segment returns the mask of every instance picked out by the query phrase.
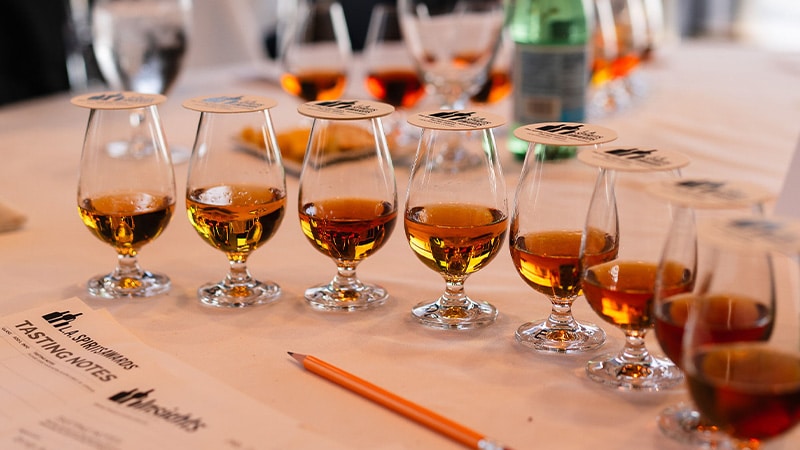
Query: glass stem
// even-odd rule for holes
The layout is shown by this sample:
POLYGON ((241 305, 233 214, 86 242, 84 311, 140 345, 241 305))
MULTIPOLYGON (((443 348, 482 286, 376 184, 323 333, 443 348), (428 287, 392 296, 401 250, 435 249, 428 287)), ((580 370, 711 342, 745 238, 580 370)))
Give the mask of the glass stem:
POLYGON ((617 358, 626 364, 633 365, 648 365, 652 359, 650 354, 645 345, 645 340, 646 330, 632 331, 629 330, 625 332, 625 345, 618 355, 617 358))
POLYGON ((143 272, 138 263, 138 260, 135 254, 118 254, 117 264, 112 277, 119 280, 137 280, 142 278, 143 272))
POLYGON ((240 258, 229 260, 229 271, 224 282, 231 286, 243 286, 252 282, 252 278, 247 268, 246 259, 240 258))
POLYGON ((455 307, 468 307, 471 301, 467 296, 464 290, 464 279, 460 278, 456 279, 450 279, 446 280, 446 288, 439 300, 442 308, 455 307))
POLYGON ((551 298, 552 307, 551 312, 547 320, 547 324, 548 328, 565 329, 573 329, 577 328, 577 324, 572 314, 571 309, 572 299, 555 298, 551 298))
POLYGON ((356 275, 356 268, 357 264, 341 261, 337 261, 337 272, 330 284, 332 289, 339 292, 355 292, 363 289, 363 285, 356 275))

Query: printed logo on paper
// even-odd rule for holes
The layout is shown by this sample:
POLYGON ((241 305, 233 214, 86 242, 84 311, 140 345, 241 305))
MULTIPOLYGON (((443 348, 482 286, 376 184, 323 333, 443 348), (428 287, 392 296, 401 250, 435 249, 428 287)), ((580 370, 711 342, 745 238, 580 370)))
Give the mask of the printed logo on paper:
POLYGON ((728 181, 700 178, 688 179, 664 180, 647 185, 648 192, 671 202, 698 209, 728 209, 746 207, 750 207, 774 198, 774 194, 763 187, 755 184, 739 181, 728 181))
POLYGON ((218 113, 239 113, 263 111, 272 108, 277 105, 276 101, 270 98, 252 95, 216 95, 214 96, 208 96, 198 97, 186 100, 182 104, 185 108, 201 112, 218 113))
POLYGON ((621 148, 603 149, 595 148, 587 149, 578 153, 578 159, 587 164, 602 168, 623 171, 639 172, 656 171, 667 171, 682 168, 689 164, 690 160, 684 155, 677 152, 660 149, 652 149, 633 147, 629 148, 621 148))
POLYGON ((596 145, 609 142, 616 140, 618 136, 616 132, 610 129, 600 126, 581 123, 569 122, 547 122, 525 125, 514 130, 514 136, 526 142, 548 145, 573 146, 596 145))
POLYGON ((165 406, 150 395, 155 391, 151 388, 146 390, 137 388, 133 389, 119 392, 109 397, 110 401, 163 420, 170 424, 178 427, 187 432, 193 433, 207 426, 202 418, 196 417, 191 413, 181 411, 178 407, 172 406, 165 406))
POLYGON ((334 120, 350 120, 367 119, 381 117, 388 115, 394 112, 394 107, 388 104, 380 102, 363 100, 333 100, 309 102, 298 106, 298 112, 305 116, 314 118, 334 120))
POLYGON ((438 110, 427 112, 421 112, 409 118, 408 123, 418 127, 427 129, 448 130, 460 131, 461 130, 478 130, 499 127, 506 123, 506 119, 501 116, 482 111, 468 110, 438 110))
POLYGON ((72 104, 78 106, 91 109, 112 110, 118 110, 140 108, 147 107, 159 104, 166 100, 165 95, 155 94, 149 94, 126 91, 107 91, 109 92, 89 93, 77 96, 71 99, 72 104))

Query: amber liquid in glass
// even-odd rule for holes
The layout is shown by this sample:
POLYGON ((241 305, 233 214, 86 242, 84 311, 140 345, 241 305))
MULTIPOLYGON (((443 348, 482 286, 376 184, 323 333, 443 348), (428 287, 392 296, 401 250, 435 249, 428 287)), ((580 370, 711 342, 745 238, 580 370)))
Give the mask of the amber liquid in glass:
POLYGON ((366 87, 368 92, 377 99, 397 107, 403 107, 408 108, 414 106, 425 94, 425 86, 417 72, 410 69, 390 69, 388 70, 373 70, 368 73, 366 79, 366 87))
POLYGON ((411 208, 406 214, 405 221, 406 236, 412 249, 420 260, 431 269, 447 276, 463 277, 479 270, 493 259, 499 251, 507 230, 507 217, 502 211, 482 206, 463 204, 438 204, 411 208))
POLYGON ((134 256, 141 247, 156 238, 167 226, 174 210, 174 202, 172 198, 161 195, 153 195, 145 193, 120 193, 85 199, 79 204, 79 213, 83 222, 93 233, 96 237, 114 247, 118 253, 123 255, 134 256))
POLYGON ((341 71, 327 71, 319 70, 315 71, 300 72, 295 74, 287 73, 282 75, 280 81, 281 85, 286 92, 303 99, 307 101, 326 100, 334 100, 340 98, 346 86, 346 74, 341 71))
POLYGON ((285 210, 286 201, 284 192, 278 189, 260 186, 238 185, 224 185, 197 189, 188 193, 186 201, 189 220, 201 237, 212 246, 226 253, 230 259, 241 260, 265 242, 274 234, 282 220, 285 210))

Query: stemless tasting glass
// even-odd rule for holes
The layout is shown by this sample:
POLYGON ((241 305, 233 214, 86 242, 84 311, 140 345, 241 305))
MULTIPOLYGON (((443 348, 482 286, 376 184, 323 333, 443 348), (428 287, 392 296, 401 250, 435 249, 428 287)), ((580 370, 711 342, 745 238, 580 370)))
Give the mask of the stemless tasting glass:
MULTIPOLYGON (((580 274, 580 250, 587 210, 596 174, 591 168, 580 163, 557 164, 545 160, 545 153, 529 150, 524 161, 512 209, 509 239, 511 256, 517 272, 530 287, 548 297, 552 305, 551 313, 546 319, 522 324, 515 333, 516 341, 538 351, 573 353, 591 350, 600 346, 605 340, 605 332, 594 324, 575 321, 570 306, 581 293, 580 274), (581 178, 585 181, 565 195, 565 184, 560 181, 566 177, 571 187, 581 178)), ((516 129, 514 135, 532 146, 543 145, 596 146, 616 139, 616 133, 605 128, 578 123, 551 122, 527 125, 516 129)), ((600 233, 590 232, 587 236, 587 251, 593 254, 592 263, 604 262, 616 257, 617 242, 600 233)))
MULTIPOLYGON (((499 47, 505 22, 504 0, 468 0, 443 2, 435 0, 399 0, 397 4, 404 39, 426 84, 431 86, 440 100, 442 110, 462 110, 467 107, 470 96, 477 93, 489 76, 489 70, 499 47)), ((469 152, 454 144, 436 163, 448 167, 457 168, 480 164, 481 158, 468 158, 469 152)))
MULTIPOLYGON (((687 377, 690 396, 701 415, 717 426, 734 440, 733 448, 758 449, 764 441, 772 440, 788 432, 800 421, 800 349, 795 337, 780 333, 778 328, 774 328, 776 295, 772 272, 771 249, 788 250, 776 245, 783 240, 780 235, 784 231, 778 223, 752 216, 729 219, 721 226, 706 227, 698 222, 698 239, 711 245, 707 274, 698 280, 694 294, 696 298, 689 310, 684 332, 682 365, 687 377)), ((792 318, 788 324, 795 329, 799 324, 792 318)), ((793 288, 792 297, 796 299, 797 293, 793 288)))
MULTIPOLYGON (((161 94, 167 94, 174 84, 181 70, 187 51, 190 36, 192 0, 95 0, 92 5, 92 24, 93 46, 100 71, 111 89, 161 94)), ((189 156, 189 149, 174 146, 170 149, 174 163, 186 161, 189 156)), ((124 154, 126 149, 120 145, 114 148, 124 154)), ((139 120, 132 116, 131 121, 139 120)))
MULTIPOLYGON (((698 252, 696 220, 724 217, 749 211, 756 214, 763 213, 763 203, 773 197, 772 193, 760 186, 739 181, 735 182, 705 178, 690 178, 664 181, 647 185, 648 191, 665 199, 677 206, 659 266, 660 271, 665 270, 677 263, 690 268, 697 266, 697 261, 705 262, 708 254, 698 252)), ((660 288, 662 276, 661 272, 657 273, 653 315, 655 333, 661 347, 668 358, 680 368, 682 364, 682 344, 685 322, 689 308, 693 305, 697 295, 690 293, 671 295, 660 288)), ((665 408, 658 416, 658 425, 663 433, 676 441, 697 446, 721 448, 728 443, 728 438, 688 403, 684 402, 665 408)), ((734 322, 742 308, 751 308, 752 304, 747 302, 731 301, 726 314, 718 317, 736 328, 736 339, 749 340, 763 340, 768 338, 768 334, 749 329, 753 324, 749 322, 739 325, 734 322)), ((728 339, 720 333, 719 341, 728 339)), ((720 306, 726 304, 720 300, 716 300, 720 306)), ((763 332, 768 328, 758 325, 763 332)), ((692 278, 697 279, 694 268, 692 278)), ((700 279, 706 276, 701 273, 700 279)))
POLYGON ((469 275, 485 267, 499 252, 506 234, 508 217, 505 184, 497 154, 492 128, 500 126, 505 122, 501 117, 479 111, 435 111, 418 113, 408 120, 411 124, 422 128, 419 145, 411 171, 405 205, 404 221, 406 238, 415 254, 426 266, 442 275, 446 283, 445 293, 432 302, 423 302, 413 306, 412 315, 424 325, 444 329, 469 329, 494 323, 498 313, 496 308, 488 302, 478 302, 467 296, 464 290, 464 283, 469 275), (443 152, 448 152, 452 145, 458 145, 472 157, 480 159, 481 163, 454 172, 446 170, 436 163, 443 152))
POLYGON ((189 221, 203 240, 226 255, 229 263, 229 272, 222 281, 203 285, 198 290, 199 300, 205 305, 221 307, 245 307, 270 303, 278 298, 281 292, 280 287, 273 282, 256 280, 251 276, 247 267, 247 260, 250 254, 267 242, 275 233, 283 219, 286 202, 285 175, 269 111, 275 104, 274 100, 256 96, 225 95, 187 99, 182 106, 201 113, 189 168, 186 189, 186 206, 189 221), (243 128, 258 129, 264 142, 262 154, 256 157, 250 152, 241 151, 233 137, 243 128))
POLYGON ((300 1, 280 40, 279 58, 281 62, 283 73, 280 78, 281 85, 285 91, 305 101, 340 99, 345 89, 352 58, 352 49, 343 9, 337 1, 322 1, 300 1))
MULTIPOLYGON (((587 364, 586 371, 590 379, 612 387, 631 390, 661 390, 675 386, 683 380, 680 370, 668 359, 651 355, 645 345, 645 335, 653 325, 652 312, 656 272, 671 221, 671 209, 669 203, 646 192, 643 186, 648 182, 661 178, 678 176, 680 168, 690 162, 683 155, 656 149, 620 148, 604 150, 586 149, 578 153, 579 160, 601 168, 587 214, 585 234, 601 233, 620 243, 617 259, 598 264, 593 261, 594 255, 584 241, 581 246, 582 284, 583 293, 592 309, 604 320, 625 332, 625 345, 619 353, 600 356, 587 364)), ((675 263, 664 274, 662 286, 670 295, 691 290, 692 268, 675 263)))
POLYGON ((118 256, 116 269, 110 274, 91 278, 87 285, 89 294, 107 298, 130 297, 146 297, 168 292, 171 280, 165 275, 142 270, 137 262, 137 255, 141 247, 158 237, 170 221, 175 205, 175 180, 157 107, 166 98, 162 95, 125 92, 108 92, 83 95, 72 99, 72 104, 91 109, 82 150, 77 197, 78 209, 83 222, 96 237, 115 248, 118 256), (107 148, 127 139, 134 133, 140 137, 135 144, 148 149, 135 152, 135 158, 114 158, 107 148), (141 119, 135 123, 129 120, 133 113, 141 119))
POLYGON ((384 103, 356 100, 310 102, 300 106, 298 112, 313 119, 312 127, 300 177, 300 190, 298 200, 299 218, 302 231, 314 248, 332 259, 336 264, 337 271, 331 282, 309 288, 305 292, 305 300, 315 309, 330 311, 353 311, 375 307, 388 301, 388 292, 382 287, 361 282, 355 273, 357 265, 382 247, 393 231, 397 216, 397 194, 394 172, 381 120, 393 111, 393 106, 384 103))

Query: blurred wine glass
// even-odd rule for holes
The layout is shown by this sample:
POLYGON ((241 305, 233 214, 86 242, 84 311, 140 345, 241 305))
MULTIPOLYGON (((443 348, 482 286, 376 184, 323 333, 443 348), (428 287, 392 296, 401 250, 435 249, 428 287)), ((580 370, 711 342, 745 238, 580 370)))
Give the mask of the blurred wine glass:
POLYGON ((488 325, 494 322, 498 313, 495 305, 470 298, 463 289, 466 278, 488 265, 499 252, 507 232, 508 214, 505 187, 492 129, 503 124, 504 119, 475 111, 440 111, 420 112, 409 119, 411 124, 422 128, 419 146, 411 172, 406 196, 404 220, 405 234, 411 249, 423 264, 443 277, 445 282, 445 292, 434 301, 424 301, 412 307, 412 316, 425 326, 446 329, 469 329, 488 325), (448 152, 452 145, 458 145, 473 158, 479 159, 482 163, 454 172, 441 169, 438 163, 442 152, 448 152))
POLYGON ((478 90, 470 98, 470 102, 477 105, 489 105, 497 103, 504 99, 510 94, 512 89, 511 72, 511 67, 514 56, 514 44, 506 30, 504 29, 501 35, 500 43, 489 69, 487 78, 478 90))
MULTIPOLYGON (((781 227, 776 222, 752 217, 725 218, 725 225, 708 227, 698 222, 698 239, 709 247, 709 256, 703 264, 705 271, 698 280, 684 329, 682 365, 687 377, 690 396, 701 415, 706 418, 734 441, 730 447, 740 449, 757 449, 787 433, 800 422, 800 347, 795 339, 778 333, 774 326, 776 310, 776 289, 774 275, 774 244, 780 240, 781 227)), ((797 298, 796 286, 792 288, 792 298, 797 298)), ((800 326, 796 321, 790 320, 791 327, 800 326)), ((791 449, 797 444, 788 442, 791 449)))
POLYGON ((81 155, 77 199, 79 213, 84 224, 99 239, 117 251, 117 267, 110 274, 93 277, 87 283, 88 292, 93 296, 109 298, 154 296, 168 291, 171 283, 166 275, 143 270, 139 265, 137 256, 141 248, 158 237, 168 225, 174 211, 176 192, 174 175, 157 106, 165 100, 164 95, 109 92, 83 95, 72 100, 75 105, 91 109, 81 155), (117 158, 108 148, 127 141, 132 132, 131 128, 137 128, 136 158, 117 158), (141 120, 131 124, 130 117, 135 114, 141 120))
MULTIPOLYGON (((468 106, 470 96, 476 94, 489 76, 489 70, 499 47, 505 20, 504 0, 465 0, 444 2, 433 0, 398 0, 397 6, 404 39, 426 84, 432 87, 439 100, 441 109, 455 111, 462 110, 468 106)), ((468 152, 461 151, 458 145, 452 145, 447 153, 442 153, 437 164, 453 171, 480 163, 480 159, 468 158, 468 152)))
MULTIPOLYGON (((92 26, 93 46, 98 66, 110 89, 167 95, 181 71, 190 40, 192 0, 95 0, 92 5, 92 26)), ((170 149, 173 162, 178 163, 188 160, 190 152, 187 148, 172 145, 170 149)), ((139 120, 132 116, 131 121, 139 120)))
POLYGON ((426 86, 416 68, 402 36, 396 6, 389 4, 376 4, 371 13, 363 53, 363 67, 365 74, 365 86, 368 93, 377 100, 387 103, 395 107, 395 113, 385 121, 386 132, 393 158, 396 162, 407 157, 412 157, 416 147, 418 136, 417 130, 406 123, 406 111, 414 107, 426 95, 426 86))
POLYGON ((340 3, 335 1, 322 1, 301 0, 283 26, 279 39, 279 56, 283 73, 280 78, 281 85, 285 91, 305 101, 331 100, 340 98, 345 90, 352 61, 352 49, 344 13, 340 3))
POLYGON ((264 245, 276 232, 283 219, 286 205, 285 176, 269 110, 276 104, 272 100, 255 96, 220 96, 190 99, 184 102, 184 107, 200 112, 200 116, 186 184, 186 207, 188 218, 197 233, 207 244, 224 253, 228 261, 228 273, 221 281, 208 283, 198 288, 198 298, 203 304, 211 306, 239 308, 270 303, 276 300, 281 292, 280 287, 272 281, 260 281, 252 277, 247 266, 247 260, 253 252, 264 245), (231 134, 245 128, 257 129, 264 149, 257 157, 240 149, 231 134))

